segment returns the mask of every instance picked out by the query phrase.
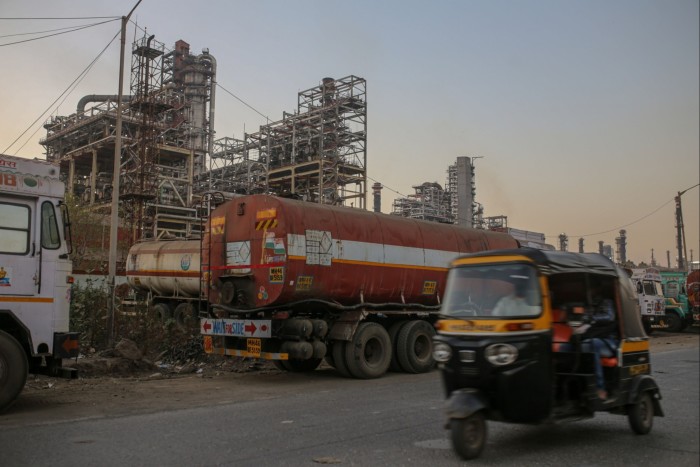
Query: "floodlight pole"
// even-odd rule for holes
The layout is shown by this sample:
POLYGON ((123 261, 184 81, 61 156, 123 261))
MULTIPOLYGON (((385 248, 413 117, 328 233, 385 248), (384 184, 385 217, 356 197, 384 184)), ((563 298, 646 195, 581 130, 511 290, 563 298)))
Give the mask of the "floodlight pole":
POLYGON ((110 228, 109 259, 108 267, 109 281, 112 291, 112 297, 109 315, 108 316, 108 342, 111 346, 113 339, 114 307, 116 280, 116 270, 119 216, 118 217, 119 201, 121 160, 122 140, 122 111, 124 62, 126 35, 126 29, 130 17, 142 0, 138 1, 127 15, 122 17, 121 22, 120 47, 120 57, 118 87, 117 110, 116 114, 115 143, 111 208, 110 228))

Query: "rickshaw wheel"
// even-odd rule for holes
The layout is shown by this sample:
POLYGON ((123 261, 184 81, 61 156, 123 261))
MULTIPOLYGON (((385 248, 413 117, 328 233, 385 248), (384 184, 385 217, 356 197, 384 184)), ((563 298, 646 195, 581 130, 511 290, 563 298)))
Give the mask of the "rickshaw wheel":
POLYGON ((641 394, 637 403, 628 407, 628 419, 631 429, 638 434, 648 434, 651 430, 653 425, 654 409, 651 395, 649 391, 646 391, 641 394))
POLYGON ((460 457, 466 460, 474 459, 480 455, 485 445, 487 434, 487 428, 483 412, 479 411, 466 418, 452 419, 450 421, 451 434, 453 447, 460 457))

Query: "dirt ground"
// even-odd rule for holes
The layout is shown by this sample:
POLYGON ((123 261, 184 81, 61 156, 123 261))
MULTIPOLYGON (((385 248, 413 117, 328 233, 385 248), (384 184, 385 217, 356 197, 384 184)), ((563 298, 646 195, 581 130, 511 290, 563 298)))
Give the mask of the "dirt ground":
MULTIPOLYGON (((69 418, 116 416, 137 413, 149 413, 211 404, 213 399, 230 401, 271 396, 277 392, 282 372, 269 362, 261 363, 221 358, 204 362, 179 365, 158 365, 147 362, 125 362, 121 359, 111 358, 90 358, 67 362, 80 370, 81 376, 76 379, 63 379, 31 375, 20 398, 0 417, 0 425, 38 421, 42 423, 69 418)), ((700 348, 700 334, 697 328, 692 328, 682 333, 655 332, 651 337, 651 353, 687 348, 700 348)), ((330 374, 334 371, 324 364, 319 370, 330 374)))

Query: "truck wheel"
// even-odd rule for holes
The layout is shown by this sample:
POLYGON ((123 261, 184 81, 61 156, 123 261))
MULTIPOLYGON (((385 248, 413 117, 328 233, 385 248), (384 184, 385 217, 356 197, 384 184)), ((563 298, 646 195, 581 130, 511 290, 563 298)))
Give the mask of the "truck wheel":
POLYGON ((389 366, 391 359, 391 341, 388 333, 384 327, 377 323, 370 322, 366 322, 359 325, 352 340, 346 344, 345 348, 347 368, 350 374, 355 377, 361 379, 370 379, 377 378, 385 374, 389 366))
POLYGON ((178 305, 175 309, 174 314, 174 318, 177 325, 179 329, 185 331, 191 328, 196 327, 195 311, 193 306, 190 302, 185 302, 178 305))
POLYGON ((435 334, 435 330, 428 322, 420 320, 409 321, 398 334, 397 345, 397 355, 401 368, 408 373, 422 373, 430 371, 433 367, 435 362, 432 356, 432 339, 435 334))
POLYGON ((451 436, 453 449, 457 452, 462 459, 469 460, 476 458, 481 454, 485 445, 487 434, 487 428, 483 412, 479 411, 466 418, 452 419, 450 421, 451 436))
POLYGON ((0 412, 4 411, 17 397, 22 390, 26 382, 28 374, 28 362, 26 354, 16 339, 4 331, 0 331, 0 412))
POLYGON ((651 335, 654 331, 654 328, 651 327, 651 322, 650 324, 647 320, 643 321, 643 327, 647 335, 651 335))
POLYGON ((399 333, 401 329, 408 321, 400 321, 394 323, 390 326, 388 331, 390 338, 391 342, 392 354, 390 363, 389 370, 395 372, 400 372, 401 368, 400 364, 398 360, 397 351, 397 338, 399 333))
POLYGON ((628 406, 627 410, 628 414, 628 419, 631 429, 636 433, 641 435, 648 434, 651 430, 653 425, 654 409, 651 395, 649 391, 641 393, 639 399, 635 404, 628 406))
POLYGON ((673 312, 665 314, 665 318, 667 325, 666 331, 671 332, 681 332, 683 328, 683 323, 680 317, 676 313, 673 312))
POLYGON ((345 341, 335 341, 332 346, 332 359, 334 368, 344 377, 350 378, 351 376, 346 364, 346 356, 345 349, 346 345, 347 345, 345 341))
POLYGON ((167 304, 163 303, 158 303, 153 306, 153 312, 156 319, 162 323, 166 322, 173 317, 173 313, 171 309, 167 304))

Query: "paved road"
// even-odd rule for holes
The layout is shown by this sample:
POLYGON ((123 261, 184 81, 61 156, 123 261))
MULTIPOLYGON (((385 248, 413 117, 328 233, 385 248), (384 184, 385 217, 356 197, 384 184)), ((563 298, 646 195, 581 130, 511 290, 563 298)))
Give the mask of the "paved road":
MULTIPOLYGON (((282 374, 261 376, 257 383, 267 385, 263 397, 251 395, 234 400, 224 400, 213 391, 210 403, 200 407, 136 415, 81 417, 42 422, 40 411, 32 422, 0 418, 0 462, 3 466, 146 465, 223 465, 240 466, 285 465, 295 466, 329 464, 370 466, 387 465, 461 465, 447 442, 447 431, 442 429, 442 392, 437 372, 423 375, 392 374, 378 380, 360 381, 339 378, 330 371, 317 371, 310 375, 282 374)), ((483 456, 471 465, 580 465, 595 466, 648 465, 698 466, 700 462, 698 439, 700 424, 698 404, 700 399, 698 348, 660 352, 654 355, 655 376, 662 390, 666 418, 656 418, 653 432, 647 436, 633 435, 625 417, 602 414, 591 420, 555 426, 523 426, 489 423, 489 441, 483 456)))

